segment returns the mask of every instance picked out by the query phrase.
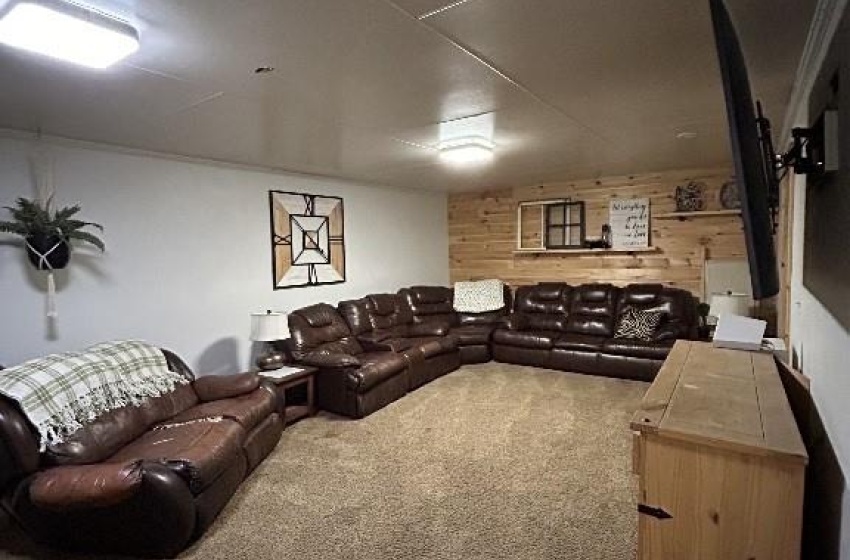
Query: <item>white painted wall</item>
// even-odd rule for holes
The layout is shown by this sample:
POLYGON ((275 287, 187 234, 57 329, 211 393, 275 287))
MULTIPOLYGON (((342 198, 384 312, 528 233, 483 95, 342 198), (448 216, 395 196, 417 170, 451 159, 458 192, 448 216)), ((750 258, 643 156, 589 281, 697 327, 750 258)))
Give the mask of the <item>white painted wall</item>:
MULTIPOLYGON (((177 351, 199 374, 244 371, 257 349, 249 340, 249 314, 267 309, 287 311, 321 301, 330 303, 414 284, 446 284, 448 280, 448 239, 446 195, 439 193, 381 188, 316 177, 256 172, 54 143, 49 149, 53 159, 57 197, 59 204, 83 203, 82 218, 103 224, 107 253, 80 249, 74 253, 69 269, 57 274, 59 318, 52 329, 44 314, 45 277, 27 264, 19 241, 0 233, 0 363, 8 365, 52 352, 75 349, 103 340, 134 336, 177 351), (344 198, 347 266, 347 281, 343 284, 272 291, 268 194, 271 189, 340 196, 344 198)), ((17 196, 33 197, 35 189, 27 158, 35 146, 27 140, 0 138, 0 205, 10 205, 17 196)))
MULTIPOLYGON (((804 176, 794 176, 794 212, 792 228, 793 242, 792 254, 790 328, 791 347, 797 356, 799 367, 811 380, 812 395, 847 483, 850 484, 850 373, 850 334, 803 284, 804 240, 806 209, 806 181, 804 176)), ((820 73, 823 60, 840 18, 835 15, 845 13, 847 0, 820 0, 818 13, 822 20, 816 22, 810 36, 807 55, 821 61, 815 64, 802 64, 798 78, 798 87, 804 88, 794 96, 797 102, 791 107, 786 121, 797 126, 807 126, 810 120, 808 113, 814 77, 820 73)), ((842 511, 840 545, 840 559, 850 559, 850 493, 846 487, 842 499, 842 511)), ((850 286, 847 286, 847 300, 850 305, 850 286)), ((847 240, 835 240, 846 246, 847 240)), ((843 112, 850 109, 842 106, 843 112)))

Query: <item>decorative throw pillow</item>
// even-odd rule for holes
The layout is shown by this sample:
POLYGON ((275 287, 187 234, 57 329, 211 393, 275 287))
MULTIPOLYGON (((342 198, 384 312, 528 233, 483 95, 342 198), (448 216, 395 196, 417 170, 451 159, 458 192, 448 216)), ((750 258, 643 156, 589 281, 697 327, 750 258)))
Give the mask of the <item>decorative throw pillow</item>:
POLYGON ((651 341, 655 331, 662 319, 663 313, 658 311, 642 310, 633 308, 629 308, 621 316, 614 337, 636 339, 644 341, 651 341))

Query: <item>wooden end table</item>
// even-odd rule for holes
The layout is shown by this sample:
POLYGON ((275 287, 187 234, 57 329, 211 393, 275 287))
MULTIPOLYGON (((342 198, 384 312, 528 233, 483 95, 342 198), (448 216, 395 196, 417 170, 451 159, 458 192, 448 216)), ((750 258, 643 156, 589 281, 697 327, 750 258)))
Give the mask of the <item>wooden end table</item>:
POLYGON ((275 385, 280 408, 284 416, 285 425, 289 425, 299 420, 316 414, 314 382, 314 378, 317 368, 310 366, 285 366, 280 370, 264 371, 258 372, 261 377, 275 385), (293 399, 287 397, 287 393, 291 395, 297 390, 303 387, 306 391, 306 403, 291 404, 293 399), (296 370, 290 372, 286 370, 296 370))

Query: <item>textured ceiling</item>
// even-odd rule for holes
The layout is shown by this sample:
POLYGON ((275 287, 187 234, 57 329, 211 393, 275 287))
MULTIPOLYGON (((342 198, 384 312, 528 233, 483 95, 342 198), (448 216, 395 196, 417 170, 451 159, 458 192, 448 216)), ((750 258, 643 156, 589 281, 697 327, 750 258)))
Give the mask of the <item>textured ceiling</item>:
MULTIPOLYGON (((0 46, 0 127, 29 131, 177 155, 332 176, 385 185, 454 191, 727 163, 730 157, 722 94, 706 0, 302 0, 91 0, 90 5, 122 16, 141 30, 141 51, 106 72, 91 71, 0 46), (443 165, 435 155, 441 121, 493 112, 497 158, 487 166, 462 170, 443 165), (697 132, 693 140, 676 139, 677 132, 697 132), (274 73, 255 74, 259 66, 274 66, 274 73)), ((754 92, 779 127, 783 116, 816 0, 727 0, 744 48, 754 92)))

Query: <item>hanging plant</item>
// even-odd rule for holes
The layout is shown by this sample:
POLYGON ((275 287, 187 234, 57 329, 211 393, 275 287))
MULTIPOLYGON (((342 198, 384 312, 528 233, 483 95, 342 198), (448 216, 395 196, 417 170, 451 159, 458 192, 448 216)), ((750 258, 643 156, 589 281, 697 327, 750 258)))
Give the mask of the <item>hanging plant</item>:
POLYGON ((70 259, 70 241, 75 240, 91 244, 104 252, 105 248, 103 241, 93 234, 82 229, 89 227, 93 227, 103 231, 102 225, 73 218, 81 209, 80 204, 62 208, 54 212, 50 210, 52 198, 43 205, 36 201, 21 197, 16 200, 16 207, 5 207, 12 215, 12 221, 0 221, 0 232, 21 236, 25 240, 29 261, 40 270, 56 270, 64 268, 70 259))

